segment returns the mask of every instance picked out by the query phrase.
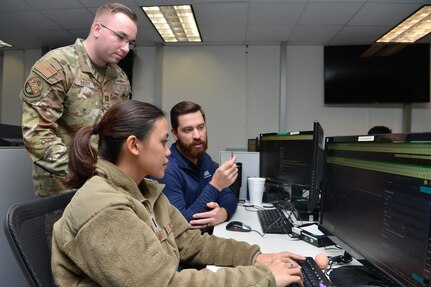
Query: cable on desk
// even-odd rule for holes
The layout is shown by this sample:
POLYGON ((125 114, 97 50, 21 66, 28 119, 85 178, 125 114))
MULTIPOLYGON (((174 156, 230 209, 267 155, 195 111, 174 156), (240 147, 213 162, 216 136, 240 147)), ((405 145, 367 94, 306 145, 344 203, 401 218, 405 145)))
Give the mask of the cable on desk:
POLYGON ((337 263, 343 265, 351 262, 353 258, 352 257, 351 255, 346 252, 345 251, 343 255, 332 256, 328 257, 329 261, 328 262, 328 269, 325 270, 325 274, 328 275, 330 275, 329 274, 333 268, 333 264, 337 263))
POLYGON ((251 231, 258 233, 261 237, 264 237, 265 234, 263 234, 256 230, 252 229, 251 231))
POLYGON ((342 250, 342 248, 338 245, 332 245, 328 246, 325 246, 324 249, 328 251, 329 250, 342 250))
POLYGON ((264 208, 260 206, 250 205, 243 205, 243 207, 244 207, 246 211, 253 212, 257 212, 259 210, 263 210, 264 208))
MULTIPOLYGON (((239 205, 244 207, 246 211, 251 212, 255 212, 269 208, 277 208, 277 206, 271 205, 265 205, 261 206, 249 204, 240 204, 242 205, 239 205)), ((293 211, 291 207, 290 209, 290 213, 287 215, 287 219, 292 222, 295 221, 291 218, 295 208, 293 206, 293 211)), ((285 234, 292 239, 296 239, 300 236, 294 236, 285 230, 285 234)), ((262 237, 266 236, 266 232, 262 233, 256 230, 252 229, 251 231, 253 231, 257 233, 262 237)), ((280 217, 269 225, 269 228, 276 224, 279 220, 283 219, 280 217)))

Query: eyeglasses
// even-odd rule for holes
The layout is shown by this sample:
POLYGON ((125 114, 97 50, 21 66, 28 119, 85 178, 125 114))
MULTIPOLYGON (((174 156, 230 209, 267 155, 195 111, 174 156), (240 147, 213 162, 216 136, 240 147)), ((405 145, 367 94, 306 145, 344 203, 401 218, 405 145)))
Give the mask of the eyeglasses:
POLYGON ((127 43, 128 43, 129 47, 130 51, 131 50, 135 49, 136 45, 135 41, 131 41, 127 39, 125 35, 123 35, 118 32, 111 29, 103 24, 99 22, 100 25, 105 28, 112 32, 123 45, 127 43))

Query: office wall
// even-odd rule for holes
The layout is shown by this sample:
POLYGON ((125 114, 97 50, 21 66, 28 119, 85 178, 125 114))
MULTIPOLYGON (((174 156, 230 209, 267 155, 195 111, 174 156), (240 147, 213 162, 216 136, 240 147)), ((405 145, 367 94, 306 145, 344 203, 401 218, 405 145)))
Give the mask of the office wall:
POLYGON ((41 56, 41 50, 37 49, 32 50, 18 51, 5 51, 4 53, 2 69, 2 75, 0 114, 0 123, 16 125, 21 125, 22 106, 19 97, 19 93, 32 66, 41 56))
POLYGON ((245 77, 245 55, 244 48, 240 46, 233 46, 229 47, 165 47, 164 51, 162 76, 163 80, 162 89, 162 108, 168 112, 178 101, 189 100, 199 103, 206 112, 207 126, 209 141, 209 148, 211 156, 217 158, 218 150, 223 150, 227 147, 238 147, 243 145, 245 136, 245 100, 246 96, 245 77))
POLYGON ((235 46, 222 47, 216 46, 209 47, 165 47, 163 53, 162 76, 162 109, 169 112, 173 105, 183 100, 190 100, 199 103, 204 109, 206 113, 209 142, 209 153, 214 159, 218 159, 218 152, 227 148, 247 148, 247 138, 257 136, 261 130, 278 130, 279 68, 279 47, 269 46, 255 47, 235 46))
POLYGON ((132 98, 136 100, 148 102, 155 105, 160 107, 161 97, 159 89, 160 89, 160 76, 158 73, 160 63, 157 52, 157 47, 137 47, 134 52, 134 57, 133 72, 134 78, 132 90, 133 95, 132 98))
POLYGON ((18 94, 23 82, 24 74, 25 70, 24 69, 25 62, 24 57, 24 51, 9 51, 5 53, 3 65, 3 79, 2 94, 0 118, 1 123, 7 124, 11 124, 15 125, 20 123, 22 110, 19 104, 18 98, 18 94))
POLYGON ((412 131, 415 132, 431 131, 431 125, 430 127, 431 119, 431 103, 426 103, 422 104, 414 104, 412 110, 412 131))
MULTIPOLYGON (((212 46, 208 47, 192 46, 166 46, 164 47, 139 47, 135 54, 133 91, 135 99, 151 102, 161 107, 167 112, 177 102, 184 99, 190 99, 201 103, 207 112, 210 144, 209 149, 211 156, 217 158, 219 149, 246 147, 246 139, 254 137, 261 132, 278 131, 279 106, 280 64, 287 64, 286 130, 311 130, 313 120, 319 120, 324 127, 326 136, 366 133, 373 125, 386 125, 392 128, 394 132, 402 132, 403 108, 401 104, 383 105, 350 105, 324 106, 323 101, 323 46, 287 46, 286 63, 280 63, 280 46, 212 46)), ((5 51, 2 72, 1 123, 20 124, 21 111, 18 95, 29 69, 40 55, 40 50, 22 51, 5 51)), ((412 104, 411 130, 415 132, 431 131, 427 124, 431 121, 431 104, 412 104)))
POLYGON ((279 119, 280 115, 279 110, 280 84, 280 46, 253 46, 249 48, 248 59, 247 92, 247 138, 255 138, 261 133, 271 132, 279 130, 279 119))

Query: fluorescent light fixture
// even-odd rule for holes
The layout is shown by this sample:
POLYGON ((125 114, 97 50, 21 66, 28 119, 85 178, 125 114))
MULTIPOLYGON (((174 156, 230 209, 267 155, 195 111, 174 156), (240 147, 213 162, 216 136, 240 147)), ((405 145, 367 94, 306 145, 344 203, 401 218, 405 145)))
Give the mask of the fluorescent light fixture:
POLYGON ((177 6, 140 6, 150 20, 165 42, 202 42, 200 34, 195 19, 191 5, 181 5, 177 6))
POLYGON ((431 6, 423 6, 413 14, 375 42, 382 43, 413 43, 426 35, 431 32, 431 6))
POLYGON ((5 47, 12 47, 12 45, 5 42, 1 40, 0 41, 0 48, 5 47))

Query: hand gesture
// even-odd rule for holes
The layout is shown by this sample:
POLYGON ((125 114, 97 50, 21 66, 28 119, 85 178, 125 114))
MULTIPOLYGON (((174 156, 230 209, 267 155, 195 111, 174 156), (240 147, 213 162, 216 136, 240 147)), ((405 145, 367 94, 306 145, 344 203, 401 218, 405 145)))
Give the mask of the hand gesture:
POLYGON ((237 156, 233 156, 233 157, 224 162, 220 167, 216 169, 213 176, 211 181, 210 184, 220 191, 234 183, 238 175, 238 169, 235 163, 237 158, 237 156))

